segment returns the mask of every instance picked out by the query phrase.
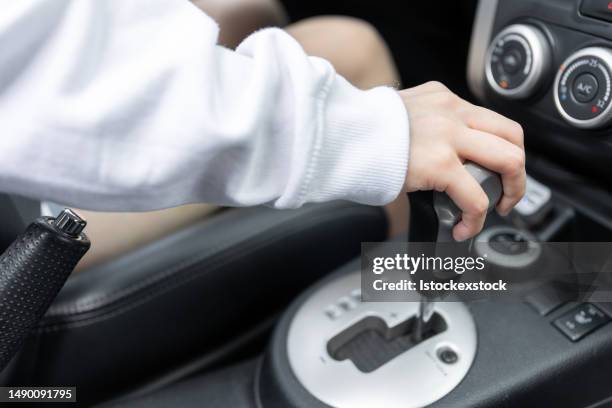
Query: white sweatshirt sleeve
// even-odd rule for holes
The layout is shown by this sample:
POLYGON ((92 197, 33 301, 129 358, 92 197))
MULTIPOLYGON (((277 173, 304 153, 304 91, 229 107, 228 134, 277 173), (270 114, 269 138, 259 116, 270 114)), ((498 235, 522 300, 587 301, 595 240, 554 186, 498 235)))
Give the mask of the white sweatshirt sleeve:
POLYGON ((399 95, 392 88, 381 87, 361 92, 335 73, 331 65, 323 59, 307 56, 296 41, 280 29, 265 29, 253 34, 234 52, 216 45, 218 28, 210 18, 185 0, 19 0, 0 4, 0 142, 0 191, 96 210, 123 211, 151 210, 195 202, 240 206, 262 204, 289 209, 306 203, 342 199, 374 205, 386 204, 398 195, 406 174, 408 155, 408 119, 399 95))

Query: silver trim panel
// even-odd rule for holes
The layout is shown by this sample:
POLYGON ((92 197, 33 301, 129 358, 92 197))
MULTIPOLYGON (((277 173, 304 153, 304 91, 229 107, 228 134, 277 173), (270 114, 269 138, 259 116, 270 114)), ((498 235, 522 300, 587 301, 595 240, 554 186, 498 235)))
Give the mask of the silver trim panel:
POLYGON ((481 101, 485 101, 485 87, 486 83, 485 76, 485 63, 486 53, 489 46, 494 24, 498 4, 498 0, 480 0, 478 6, 473 26, 468 57, 467 75, 468 85, 472 93, 481 101))
POLYGON ((467 307, 459 302, 435 302, 434 311, 443 317, 447 325, 445 331, 418 344, 370 373, 359 371, 351 360, 337 361, 329 355, 328 342, 340 333, 367 317, 374 316, 384 320, 388 327, 393 327, 416 315, 419 304, 415 302, 360 302, 358 295, 361 284, 361 273, 357 271, 331 281, 304 302, 294 317, 289 329, 287 341, 288 358, 292 370, 299 381, 307 391, 324 403, 337 408, 369 408, 374 407, 397 408, 423 407, 441 399, 458 385, 468 372, 475 357, 477 346, 477 336, 475 323, 467 307), (445 364, 439 359, 440 350, 449 348, 458 354, 458 360, 452 364, 445 364), (330 306, 343 302, 348 297, 352 301, 338 313, 329 314, 330 306))
POLYGON ((486 256, 489 263, 507 268, 518 269, 526 268, 535 262, 540 258, 542 251, 542 245, 537 241, 535 236, 525 231, 521 231, 513 227, 505 226, 496 226, 484 230, 477 238, 474 247, 476 254, 480 256, 486 256), (499 252, 490 245, 490 241, 493 236, 503 233, 517 235, 521 235, 526 239, 528 247, 527 252, 517 255, 509 255, 499 252))

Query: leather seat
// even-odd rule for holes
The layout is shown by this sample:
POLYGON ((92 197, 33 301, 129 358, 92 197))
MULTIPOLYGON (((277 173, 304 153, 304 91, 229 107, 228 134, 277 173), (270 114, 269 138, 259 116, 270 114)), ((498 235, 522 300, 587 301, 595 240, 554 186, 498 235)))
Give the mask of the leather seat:
POLYGON ((383 240, 387 231, 386 217, 381 209, 348 203, 337 202, 306 207, 293 211, 280 211, 262 207, 231 210, 158 241, 106 264, 71 278, 23 348, 0 378, 1 385, 77 386, 79 403, 91 404, 111 398, 153 381, 174 370, 190 366, 194 370, 202 370, 215 365, 234 354, 259 335, 265 335, 278 312, 305 287, 359 253, 361 242, 383 240))

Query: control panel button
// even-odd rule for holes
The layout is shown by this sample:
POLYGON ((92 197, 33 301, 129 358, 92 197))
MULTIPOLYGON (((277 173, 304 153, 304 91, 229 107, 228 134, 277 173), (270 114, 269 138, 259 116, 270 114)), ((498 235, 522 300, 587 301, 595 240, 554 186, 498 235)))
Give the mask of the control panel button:
POLYGON ((612 49, 597 47, 588 47, 573 54, 562 63, 556 76, 554 93, 556 106, 562 117, 568 122, 576 127, 588 129, 602 127, 610 123, 612 119, 612 49))
POLYGON ((583 15, 607 21, 612 22, 612 1, 602 0, 583 0, 581 5, 580 10, 583 15))
POLYGON ((513 256, 514 255, 519 256, 528 252, 529 250, 529 244, 525 236, 519 233, 515 233, 506 231, 502 231, 493 235, 490 239, 489 243, 491 247, 501 254, 513 256))
POLYGON ((528 175, 526 182, 526 190, 523 199, 515 206, 514 210, 522 216, 529 216, 534 214, 541 210, 546 204, 550 203, 552 193, 549 187, 546 186, 528 175))
POLYGON ((589 73, 585 73, 580 75, 576 77, 572 88, 573 96, 578 102, 585 103, 592 101, 598 93, 598 82, 595 76, 589 73))
POLYGON ((612 319, 592 304, 584 303, 561 317, 554 321, 553 325, 558 329, 569 339, 574 342, 579 340, 607 323, 612 319))
POLYGON ((524 270, 539 259, 542 251, 542 246, 533 235, 526 231, 521 230, 508 226, 494 226, 485 229, 478 235, 473 249, 478 256, 486 257, 488 264, 517 271, 524 270))
POLYGON ((525 195, 513 209, 513 216, 518 216, 524 225, 529 228, 541 223, 552 210, 552 193, 550 188, 527 175, 525 195))
POLYGON ((486 67, 487 80, 491 88, 497 93, 509 98, 525 98, 531 95, 540 84, 542 79, 550 64, 550 47, 547 40, 542 32, 534 26, 523 24, 514 24, 503 29, 493 40, 487 54, 486 67))
POLYGON ((507 73, 512 75, 517 73, 524 64, 522 55, 520 51, 516 49, 510 49, 501 56, 502 64, 503 68, 507 73))

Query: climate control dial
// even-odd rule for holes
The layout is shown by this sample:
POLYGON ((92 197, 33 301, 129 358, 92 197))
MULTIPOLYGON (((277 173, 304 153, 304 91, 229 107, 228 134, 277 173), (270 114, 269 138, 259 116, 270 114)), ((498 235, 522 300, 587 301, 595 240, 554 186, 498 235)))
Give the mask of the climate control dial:
POLYGON ((556 76, 554 93, 555 103, 559 112, 564 119, 576 127, 588 129, 601 127, 612 122, 612 50, 600 47, 589 47, 576 52, 563 62, 556 76))
POLYGON ((548 69, 550 65, 551 56, 550 45, 543 32, 534 26, 523 24, 514 24, 503 29, 493 40, 487 53, 486 64, 486 76, 490 87, 497 93, 508 98, 516 99, 529 97, 536 91, 548 69))

